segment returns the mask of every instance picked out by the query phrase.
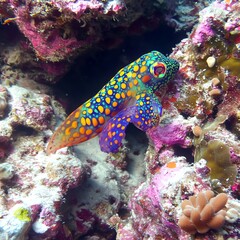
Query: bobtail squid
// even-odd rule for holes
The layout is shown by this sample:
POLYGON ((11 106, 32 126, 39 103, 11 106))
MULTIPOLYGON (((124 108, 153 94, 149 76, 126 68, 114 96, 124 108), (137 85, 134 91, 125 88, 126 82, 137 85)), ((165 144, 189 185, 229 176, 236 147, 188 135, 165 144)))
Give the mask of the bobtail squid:
POLYGON ((123 68, 93 97, 87 101, 70 114, 62 124, 60 125, 51 138, 48 144, 47 151, 48 154, 56 152, 59 149, 68 146, 72 146, 84 142, 100 134, 99 142, 102 151, 109 153, 116 153, 122 145, 122 141, 125 136, 125 130, 128 124, 132 123, 141 130, 145 131, 158 125, 162 112, 162 106, 155 94, 156 90, 165 85, 172 79, 179 68, 179 63, 175 60, 165 56, 161 53, 157 51, 153 51, 143 55, 135 61, 123 68))

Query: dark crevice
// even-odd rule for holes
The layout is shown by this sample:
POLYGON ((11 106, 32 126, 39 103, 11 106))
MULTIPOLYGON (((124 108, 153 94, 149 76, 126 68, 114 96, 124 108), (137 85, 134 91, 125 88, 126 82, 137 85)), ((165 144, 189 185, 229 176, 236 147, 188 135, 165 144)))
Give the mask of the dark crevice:
POLYGON ((177 145, 176 145, 173 147, 175 155, 178 156, 184 156, 186 158, 187 162, 191 164, 192 163, 194 163, 194 156, 192 155, 193 149, 191 148, 182 148, 181 146, 177 145))
POLYGON ((233 131, 235 127, 237 122, 237 118, 234 116, 232 116, 226 120, 224 124, 225 124, 226 129, 230 131, 233 131))
POLYGON ((37 135, 37 131, 30 127, 29 127, 22 125, 16 125, 15 127, 14 125, 14 130, 17 134, 19 136, 30 136, 37 135))

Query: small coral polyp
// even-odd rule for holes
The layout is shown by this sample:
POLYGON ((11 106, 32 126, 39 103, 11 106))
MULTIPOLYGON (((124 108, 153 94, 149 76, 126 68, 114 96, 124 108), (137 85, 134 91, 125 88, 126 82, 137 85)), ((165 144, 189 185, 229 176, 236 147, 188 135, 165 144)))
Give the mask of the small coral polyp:
POLYGON ((196 195, 189 198, 189 200, 184 200, 181 205, 183 210, 183 214, 180 218, 178 224, 183 230, 191 234, 200 233, 205 233, 212 229, 218 229, 222 227, 225 221, 226 212, 224 209, 228 199, 228 197, 225 193, 221 193, 214 197, 214 193, 209 190, 208 191, 202 192, 196 195))

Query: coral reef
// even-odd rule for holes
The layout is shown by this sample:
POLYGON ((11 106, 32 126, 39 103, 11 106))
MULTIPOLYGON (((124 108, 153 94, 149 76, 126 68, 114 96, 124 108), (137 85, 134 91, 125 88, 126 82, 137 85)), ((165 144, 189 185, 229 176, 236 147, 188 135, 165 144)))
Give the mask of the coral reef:
POLYGON ((239 1, 171 1, 130 1, 25 1, 6 0, 0 1, 3 36, 0 40, 0 170, 0 239, 116 239, 120 240, 157 239, 240 239, 240 176, 240 119, 239 114, 240 100, 239 81, 240 5, 239 1), (53 89, 39 82, 55 82, 65 73, 74 58, 97 43, 110 48, 115 44, 113 34, 116 30, 122 37, 129 30, 133 34, 140 33, 149 26, 147 20, 155 26, 163 19, 167 19, 168 24, 175 24, 175 29, 186 29, 196 22, 198 13, 199 18, 190 35, 176 46, 170 56, 180 62, 180 69, 174 80, 164 89, 159 89, 158 94, 163 106, 163 116, 159 125, 155 128, 147 131, 149 146, 146 139, 129 130, 124 146, 117 154, 108 155, 100 151, 97 137, 71 149, 62 148, 58 153, 47 156, 45 151, 48 139, 56 127, 65 117, 65 112, 58 102, 53 99, 53 89), (13 29, 17 31, 14 39, 10 37, 13 29), (25 37, 18 34, 15 23, 25 37), (189 220, 192 225, 185 227, 189 220), (209 6, 198 12, 211 2, 209 6), (188 17, 184 13, 190 12, 188 17))
MULTIPOLYGON (((75 187, 81 183, 85 177, 85 170, 79 159, 69 153, 47 157, 45 153, 45 148, 46 140, 50 133, 48 128, 54 123, 52 119, 57 103, 46 93, 50 92, 48 87, 35 83, 29 79, 24 74, 20 74, 16 80, 16 75, 8 75, 9 83, 3 77, 0 87, 2 113, 0 121, 0 214, 0 239, 24 239, 38 236, 41 239, 47 236, 55 237, 64 228, 60 222, 61 208, 61 203, 68 190, 75 187)), ((58 106, 58 115, 64 114, 63 109, 58 106)))
POLYGON ((112 17, 107 15, 112 12, 116 14, 118 12, 124 7, 124 2, 120 1, 108 1, 104 2, 100 1, 75 1, 75 2, 64 0, 62 1, 30 1, 26 2, 8 1, 9 7, 7 7, 10 13, 14 15, 14 19, 20 30, 27 38, 30 41, 35 52, 38 57, 46 61, 57 62, 64 60, 78 50, 78 49, 87 47, 98 40, 101 35, 101 26, 90 24, 87 22, 94 22, 95 17, 102 18, 106 18, 111 19, 112 17), (78 28, 79 33, 76 33, 76 28, 78 28))
POLYGON ((202 170, 206 166, 206 162, 197 163, 195 166, 190 166, 186 163, 186 159, 182 157, 175 158, 171 158, 171 161, 162 166, 149 182, 143 183, 134 193, 130 201, 131 217, 126 225, 125 222, 118 226, 118 235, 117 239, 140 239, 144 236, 149 236, 150 239, 158 238, 175 239, 184 237, 185 233, 182 232, 177 224, 178 212, 180 208, 181 196, 179 193, 183 188, 185 197, 193 192, 200 192, 204 190, 208 190, 210 186, 209 182, 205 174, 202 170), (204 182, 202 179, 205 178, 204 182))
POLYGON ((180 218, 178 224, 182 229, 191 234, 193 234, 197 232, 201 233, 205 233, 211 229, 218 229, 222 227, 224 223, 225 219, 226 212, 223 208, 227 202, 228 197, 225 193, 221 193, 214 197, 214 193, 211 191, 207 191, 205 192, 200 192, 198 195, 190 197, 189 200, 184 200, 181 205, 182 206, 183 214, 180 218))
POLYGON ((194 24, 198 21, 198 17, 197 13, 202 9, 209 5, 214 0, 199 1, 195 2, 186 0, 169 1, 157 0, 157 3, 164 6, 168 12, 165 17, 167 21, 168 24, 175 27, 177 31, 192 28, 194 24))
POLYGON ((23 234, 22 238, 26 238, 29 234, 31 224, 36 234, 42 234, 54 236, 57 234, 61 227, 59 220, 59 216, 61 213, 60 204, 67 190, 78 185, 84 175, 84 170, 77 158, 70 155, 50 157, 46 157, 43 151, 44 145, 43 136, 33 137, 35 136, 20 136, 15 140, 14 149, 1 165, 5 164, 5 171, 1 173, 2 186, 1 200, 1 209, 0 232, 3 233, 11 239, 17 238, 19 234, 23 234), (10 226, 6 223, 10 222, 16 222, 16 224, 10 226), (21 203, 21 208, 15 206, 21 203), (21 226, 20 221, 24 225, 19 229, 17 229, 21 226), (6 170, 6 167, 11 168, 6 170), (49 216, 52 216, 50 221, 49 216))
POLYGON ((180 207, 182 200, 188 199, 192 195, 196 196, 202 192, 211 190, 225 199, 218 210, 222 209, 225 205, 223 216, 217 217, 219 221, 217 226, 210 226, 216 230, 211 230, 200 222, 198 217, 194 218, 195 223, 204 228, 204 233, 199 233, 193 225, 188 225, 192 238, 203 239, 215 239, 228 238, 239 239, 240 235, 239 228, 239 175, 240 167, 239 136, 239 94, 238 87, 239 71, 236 67, 239 61, 239 13, 240 5, 238 1, 216 1, 200 12, 199 22, 194 28, 188 38, 181 41, 172 52, 171 56, 179 61, 181 66, 178 75, 165 91, 159 91, 159 96, 163 101, 164 114, 158 127, 147 132, 150 142, 145 159, 147 166, 147 181, 134 191, 129 203, 130 217, 117 223, 117 239, 190 239, 191 235, 181 229, 182 225, 182 212, 180 207), (180 165, 176 158, 183 158, 184 164, 180 165), (183 174, 187 169, 191 169, 191 175, 183 174), (229 201, 226 205, 226 195, 229 201), (176 170, 175 175, 170 174, 176 170))
POLYGON ((191 1, 170 1, 166 3, 158 1, 147 2, 143 0, 109 0, 71 1, 67 0, 57 1, 53 0, 49 1, 25 1, 5 0, 0 2, 0 19, 2 19, 3 27, 10 25, 9 30, 14 33, 14 38, 21 42, 22 47, 21 51, 11 51, 12 57, 10 63, 17 66, 20 58, 22 64, 29 63, 27 72, 42 81, 53 83, 57 81, 68 69, 69 65, 79 54, 83 54, 86 50, 94 48, 98 45, 105 48, 110 49, 119 45, 126 34, 139 34, 157 26, 162 21, 162 16, 165 16, 166 21, 171 25, 177 29, 183 29, 191 27, 197 18, 197 13, 212 1, 203 0, 193 4, 191 1), (19 30, 26 37, 24 38, 15 32, 19 30), (26 55, 21 54, 22 51, 29 53, 26 55), (35 75, 30 69, 31 65, 35 75), (186 18, 186 10, 189 14, 186 18), (14 26, 16 25, 18 30, 14 26))

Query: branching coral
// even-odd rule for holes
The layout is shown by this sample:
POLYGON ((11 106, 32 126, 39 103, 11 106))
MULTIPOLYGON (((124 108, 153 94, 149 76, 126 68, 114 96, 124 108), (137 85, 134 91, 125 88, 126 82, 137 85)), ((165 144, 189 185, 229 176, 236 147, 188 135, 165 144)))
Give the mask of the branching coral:
POLYGON ((205 192, 201 192, 195 196, 191 196, 188 200, 183 200, 182 205, 183 214, 180 218, 178 224, 183 230, 191 234, 195 234, 196 232, 201 233, 205 233, 212 229, 216 229, 221 228, 225 221, 226 210, 222 210, 227 202, 228 197, 225 193, 221 193, 214 197, 214 193, 209 190, 205 192))

